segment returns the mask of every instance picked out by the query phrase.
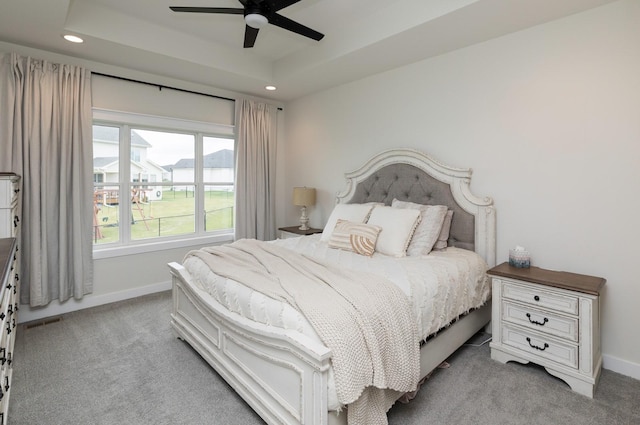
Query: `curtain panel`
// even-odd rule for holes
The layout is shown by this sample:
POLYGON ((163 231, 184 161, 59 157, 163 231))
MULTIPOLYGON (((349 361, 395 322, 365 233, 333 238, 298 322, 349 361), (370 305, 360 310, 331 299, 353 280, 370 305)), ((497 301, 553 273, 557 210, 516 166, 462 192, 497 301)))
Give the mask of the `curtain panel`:
POLYGON ((245 99, 236 101, 236 107, 235 120, 237 144, 236 153, 236 194, 235 217, 235 239, 252 238, 263 240, 271 240, 276 238, 275 211, 275 198, 276 154, 277 145, 276 138, 276 118, 277 110, 275 106, 245 99))
POLYGON ((21 246, 23 251, 21 277, 21 303, 33 306, 43 306, 56 299, 62 302, 72 297, 78 299, 92 291, 92 175, 92 124, 90 72, 82 67, 53 63, 11 53, 0 56, 0 169, 14 172, 22 176, 22 219, 21 246))

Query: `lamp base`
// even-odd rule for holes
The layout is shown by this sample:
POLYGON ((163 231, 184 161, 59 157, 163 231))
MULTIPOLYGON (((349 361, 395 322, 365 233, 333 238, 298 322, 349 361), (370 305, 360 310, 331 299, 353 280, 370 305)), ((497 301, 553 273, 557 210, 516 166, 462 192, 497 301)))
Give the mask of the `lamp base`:
POLYGON ((300 220, 301 226, 298 228, 301 230, 307 230, 309 229, 308 222, 309 224, 309 219, 306 212, 306 206, 302 206, 301 209, 301 216, 300 220))

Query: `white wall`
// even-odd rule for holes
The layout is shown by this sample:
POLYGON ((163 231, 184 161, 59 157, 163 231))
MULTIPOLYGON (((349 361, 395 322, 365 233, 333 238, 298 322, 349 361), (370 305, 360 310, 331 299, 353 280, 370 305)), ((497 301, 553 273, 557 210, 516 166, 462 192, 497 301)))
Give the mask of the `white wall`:
MULTIPOLYGON (((285 192, 290 203, 291 187, 304 184, 318 188, 318 204, 310 209, 311 225, 322 228, 332 208, 335 193, 345 188, 343 173, 355 169, 379 151, 394 147, 419 148, 444 163, 475 170, 471 188, 477 195, 494 197, 497 212, 498 262, 506 261, 509 248, 520 244, 530 249, 534 265, 607 278, 602 301, 603 318, 602 339, 606 367, 640 379, 640 341, 636 327, 640 324, 640 286, 637 275, 640 198, 638 194, 640 174, 640 2, 631 0, 618 2, 296 100, 287 104, 285 192)), ((299 211, 289 204, 280 225, 296 223, 299 211)))

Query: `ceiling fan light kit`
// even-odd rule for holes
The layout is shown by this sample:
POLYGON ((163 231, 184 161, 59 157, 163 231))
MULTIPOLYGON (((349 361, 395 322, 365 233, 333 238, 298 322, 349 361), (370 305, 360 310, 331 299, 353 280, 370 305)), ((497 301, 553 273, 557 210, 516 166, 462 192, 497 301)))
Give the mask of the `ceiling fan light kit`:
POLYGON ((245 19, 246 25, 247 25, 255 29, 260 29, 267 25, 268 23, 268 19, 264 16, 260 14, 256 13, 246 14, 245 19))
POLYGON ((170 9, 175 12, 207 13, 244 15, 246 27, 245 26, 244 48, 250 48, 254 46, 259 30, 268 24, 271 24, 319 42, 325 35, 286 17, 275 12, 277 12, 301 0, 238 0, 245 7, 241 8, 201 7, 182 7, 170 6, 170 9))

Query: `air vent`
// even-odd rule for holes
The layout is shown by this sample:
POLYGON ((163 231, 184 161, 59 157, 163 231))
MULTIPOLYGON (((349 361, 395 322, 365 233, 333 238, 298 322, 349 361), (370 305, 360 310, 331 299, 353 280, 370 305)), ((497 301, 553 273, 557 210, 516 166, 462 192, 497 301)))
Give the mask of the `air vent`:
POLYGON ((55 318, 50 318, 43 321, 33 322, 30 323, 25 325, 26 329, 29 329, 41 326, 47 325, 52 323, 56 323, 62 321, 62 317, 53 317, 55 318))

